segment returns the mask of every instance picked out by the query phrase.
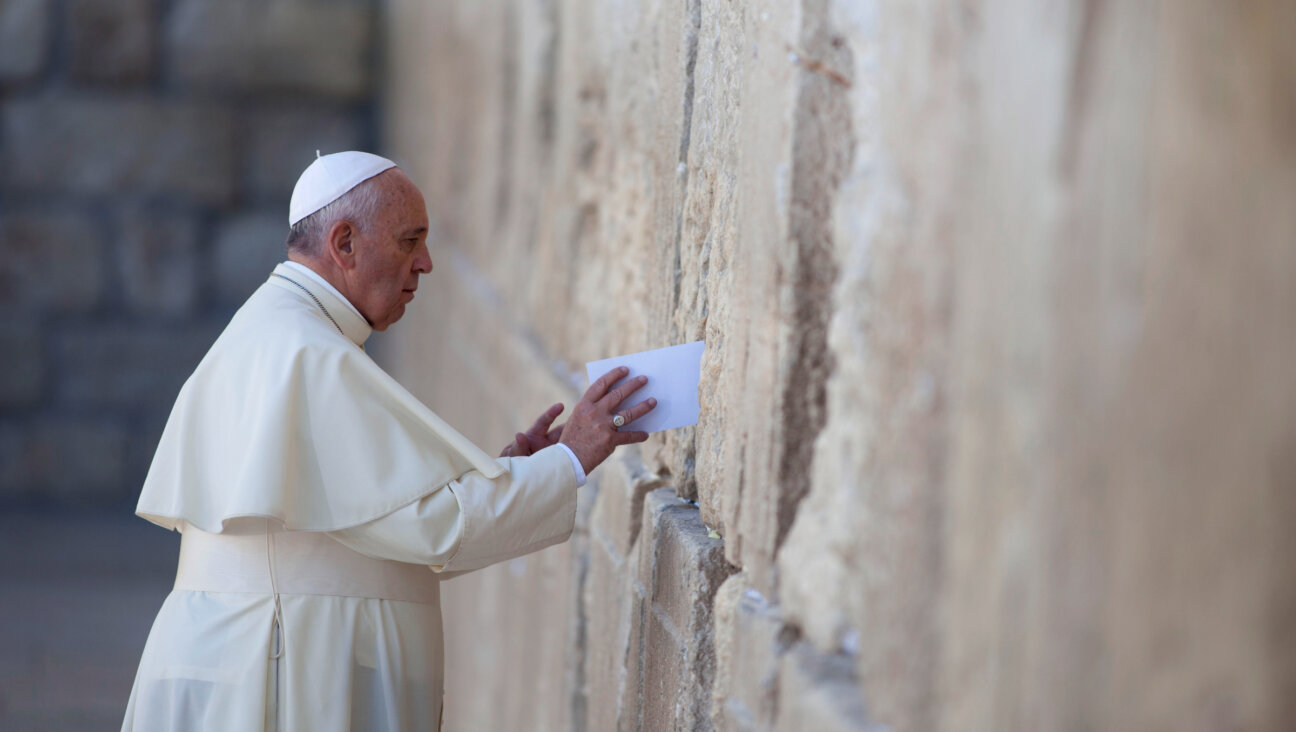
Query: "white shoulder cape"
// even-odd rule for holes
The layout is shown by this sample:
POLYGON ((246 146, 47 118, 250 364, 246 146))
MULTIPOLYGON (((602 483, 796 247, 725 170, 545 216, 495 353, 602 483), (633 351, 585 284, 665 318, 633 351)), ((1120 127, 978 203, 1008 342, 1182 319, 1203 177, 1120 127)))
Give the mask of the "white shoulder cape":
POLYGON ((227 521, 240 517, 273 517, 290 530, 333 531, 369 522, 429 494, 471 470, 497 478, 505 469, 439 418, 373 362, 359 347, 371 332, 369 326, 344 303, 309 278, 280 265, 271 276, 238 311, 181 390, 160 441, 137 506, 138 515, 170 529, 183 520, 213 534, 221 532, 227 521))

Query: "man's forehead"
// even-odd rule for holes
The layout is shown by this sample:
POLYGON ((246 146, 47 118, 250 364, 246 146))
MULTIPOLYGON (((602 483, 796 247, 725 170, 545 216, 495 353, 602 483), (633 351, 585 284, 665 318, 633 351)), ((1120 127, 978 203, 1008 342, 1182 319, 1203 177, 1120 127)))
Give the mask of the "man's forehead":
POLYGON ((420 190, 399 168, 394 168, 383 173, 380 177, 381 193, 384 209, 404 217, 408 216, 417 218, 417 223, 411 223, 410 226, 421 226, 426 229, 427 223, 425 202, 420 190))

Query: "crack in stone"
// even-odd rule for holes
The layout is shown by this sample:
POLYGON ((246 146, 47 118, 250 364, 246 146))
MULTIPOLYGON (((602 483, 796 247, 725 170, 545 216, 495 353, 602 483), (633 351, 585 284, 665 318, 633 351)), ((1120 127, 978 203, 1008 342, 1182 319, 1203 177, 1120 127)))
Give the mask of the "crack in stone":
POLYGON ((685 90, 683 100, 681 134, 678 156, 675 221, 673 276, 673 294, 672 301, 678 311, 682 281, 682 236, 683 208, 689 181, 688 156, 690 147, 695 85, 695 71, 698 52, 698 39, 701 21, 701 0, 690 0, 688 10, 688 26, 685 31, 686 54, 685 73, 685 90))
MULTIPOLYGON (((793 291, 793 334, 789 347, 791 363, 784 375, 781 408, 784 434, 790 437, 776 469, 782 489, 778 499, 776 549, 781 546, 793 522, 800 502, 810 489, 815 440, 827 421, 826 384, 836 364, 828 343, 828 330, 833 310, 832 296, 839 271, 834 255, 832 206, 838 189, 852 162, 854 141, 847 88, 827 76, 805 69, 801 70, 794 122, 792 189, 789 223, 797 254, 790 273, 793 291)), ((807 2, 801 47, 832 68, 848 69, 853 67, 852 49, 828 28, 825 0, 807 2)))

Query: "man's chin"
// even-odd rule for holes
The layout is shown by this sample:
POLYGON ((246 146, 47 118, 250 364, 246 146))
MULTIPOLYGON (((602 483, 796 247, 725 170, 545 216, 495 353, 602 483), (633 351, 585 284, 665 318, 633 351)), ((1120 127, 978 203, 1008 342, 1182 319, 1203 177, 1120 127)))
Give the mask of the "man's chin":
POLYGON ((372 324, 373 331, 383 332, 402 318, 405 312, 405 305, 402 304, 393 309, 390 316, 384 322, 372 324))

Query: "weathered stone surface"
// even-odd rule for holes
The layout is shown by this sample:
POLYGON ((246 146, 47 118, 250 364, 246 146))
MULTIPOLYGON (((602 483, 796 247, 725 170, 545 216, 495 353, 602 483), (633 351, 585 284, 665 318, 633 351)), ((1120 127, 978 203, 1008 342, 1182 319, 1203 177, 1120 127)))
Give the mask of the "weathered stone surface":
MULTIPOLYGON (((641 626, 644 603, 642 586, 635 586, 632 567, 638 555, 621 555, 603 533, 592 527, 589 548, 588 572, 582 600, 586 622, 585 670, 587 687, 587 715, 582 721, 588 730, 635 728, 638 713, 638 677, 640 646, 638 630, 641 626)), ((600 496, 605 488, 601 482, 600 496)))
POLYGON ((127 433, 121 424, 111 420, 53 417, 20 426, 9 422, 0 429, 0 496, 9 499, 42 496, 56 501, 86 505, 122 500, 127 450, 127 433))
POLYGON ((840 272, 829 342, 837 364, 826 391, 826 423, 819 438, 811 474, 814 486, 799 507, 796 522, 779 557, 780 597, 788 617, 824 654, 858 646, 859 678, 879 720, 903 729, 939 729, 938 626, 942 529, 949 422, 949 364, 956 246, 966 241, 951 220, 962 193, 950 180, 949 161, 956 160, 967 128, 960 87, 968 82, 958 57, 937 51, 958 25, 952 20, 888 9, 882 17, 835 2, 819 17, 835 34, 858 43, 849 61, 833 68, 853 82, 846 93, 852 118, 863 122, 851 166, 832 198, 834 237, 850 245, 838 248, 840 272), (914 46, 904 55, 881 37, 883 27, 914 46), (924 84, 914 85, 906 67, 921 57, 924 84))
MULTIPOLYGON (((1291 2, 1264 0, 1242 8, 1197 0, 1171 8, 1068 0, 1044 10, 1010 0, 955 7, 933 2, 513 3, 393 3, 392 146, 425 191, 440 234, 490 309, 437 300, 436 317, 464 324, 402 332, 397 362, 419 368, 454 418, 502 430, 500 403, 535 398, 499 355, 522 352, 577 368, 585 359, 706 337, 698 427, 655 437, 637 451, 645 470, 695 498, 744 579, 716 599, 717 688, 711 720, 733 729, 1291 729, 1296 587, 1282 560, 1296 551, 1293 443, 1296 196, 1291 2), (749 588, 763 599, 759 611, 742 603, 749 588)), ((585 598, 622 591, 615 603, 587 611, 588 728, 673 727, 698 701, 670 684, 689 669, 675 605, 654 603, 655 523, 624 520, 636 493, 612 481, 593 511, 585 598)))
POLYGON ((622 680, 617 692, 616 731, 627 732, 644 729, 644 712, 647 705, 653 704, 655 700, 645 698, 644 680, 647 649, 646 641, 649 612, 649 605, 644 586, 636 582, 627 597, 629 608, 629 633, 624 671, 620 675, 622 680))
POLYGON ((159 12, 156 0, 70 0, 64 7, 69 48, 68 69, 73 78, 94 82, 141 82, 150 79, 154 72, 154 59, 157 42, 157 17, 159 12))
POLYGON ((778 563, 787 613, 824 652, 859 633, 858 678, 876 719, 902 728, 1178 729, 1209 719, 1223 727, 1281 729, 1296 717, 1270 690, 1291 682, 1292 653, 1278 648, 1293 622, 1261 623, 1294 595, 1272 562, 1296 506, 1278 486, 1291 483, 1291 461, 1269 458, 1289 443, 1293 380, 1277 368, 1296 348, 1278 313, 1292 308, 1289 268, 1296 220, 1280 201, 1296 192, 1290 134, 1277 132, 1296 100, 1272 84, 1293 56, 1256 39, 1296 18, 1268 3, 1246 22, 1192 4, 1163 15, 1135 6, 1096 8, 1076 3, 1058 24, 1008 5, 987 6, 971 27, 944 16, 885 11, 881 19, 836 9, 843 27, 893 29, 908 41, 878 45, 872 67, 856 66, 851 103, 873 124, 861 166, 847 178, 838 230, 864 232, 871 247, 847 260, 832 339, 840 369, 829 390, 832 415, 817 448, 814 490, 804 503, 778 563), (977 185, 951 185, 950 160, 973 172, 977 185), (1016 65, 1002 49, 1031 49, 1032 64, 1016 65), (1224 57, 1236 58, 1219 77, 1201 71, 1224 57), (1215 115, 1206 98, 1228 99, 1229 115, 1215 115), (899 49, 915 49, 925 83, 915 86, 913 58, 899 49))
POLYGON ((584 648, 587 685, 587 729, 640 729, 642 722, 642 657, 650 585, 646 585, 640 572, 646 554, 641 548, 645 496, 663 484, 659 477, 646 473, 636 455, 624 453, 600 466, 594 473, 597 491, 589 522, 588 573, 582 599, 586 621, 586 637, 601 640, 584 648))
POLYGON ((712 610, 715 594, 731 570, 723 556, 722 542, 709 537, 696 508, 680 500, 671 489, 658 489, 644 496, 644 527, 638 546, 640 583, 647 589, 642 657, 642 726, 648 729, 682 728, 693 729, 711 724, 711 691, 715 676, 712 610))
POLYGON ((286 259, 285 241, 288 233, 287 206, 281 211, 263 211, 239 214, 220 223, 215 234, 213 273, 215 277, 215 292, 220 301, 230 304, 240 304, 268 278, 275 265, 286 259))
POLYGON ((367 4, 292 0, 268 3, 252 0, 228 0, 220 3, 203 0, 180 0, 170 11, 164 34, 170 72, 178 83, 193 87, 240 91, 303 93, 357 99, 367 91, 370 78, 369 51, 373 38, 373 11, 367 4))
POLYGON ((56 336, 55 350, 64 372, 57 388, 59 401, 68 405, 98 405, 132 409, 140 413, 169 410, 181 386, 214 341, 224 323, 193 323, 163 328, 124 327, 67 329, 56 336))
POLYGON ((0 353, 5 363, 5 374, 0 380, 0 408, 11 408, 33 405, 41 400, 46 382, 45 374, 48 367, 44 351, 44 335, 38 322, 29 316, 25 317, 11 312, 11 317, 0 323, 0 353))
MULTIPOLYGON (((698 37, 692 82, 694 86, 685 170, 688 185, 680 216, 675 324, 681 341, 703 338, 707 343, 699 388, 700 422, 675 450, 674 462, 687 465, 691 457, 695 498, 701 502, 704 520, 723 528, 726 516, 734 516, 742 474, 732 470, 744 448, 728 438, 727 421, 745 416, 728 417, 729 409, 741 409, 745 401, 729 401, 743 383, 746 363, 726 355, 743 349, 748 307, 742 300, 751 284, 750 263, 763 255, 757 251, 739 246, 740 198, 743 122, 742 110, 747 65, 757 63, 762 39, 741 30, 749 18, 765 17, 762 26, 774 20, 765 7, 699 2, 698 37)), ((782 126, 774 123, 775 132, 745 153, 748 159, 782 155, 783 146, 770 144, 782 126)), ((772 123, 784 117, 778 113, 767 120, 772 123)), ((737 551, 738 536, 729 551, 737 551)))
POLYGON ((852 659, 842 656, 824 656, 806 644, 799 644, 782 656, 780 674, 779 711, 774 729, 778 732, 799 732, 812 729, 818 732, 884 732, 892 727, 874 722, 870 719, 854 675, 852 659))
POLYGON ((471 729, 531 729, 557 731, 572 729, 572 690, 566 687, 567 676, 562 672, 568 648, 573 641, 570 622, 575 614, 574 599, 568 590, 572 581, 571 544, 555 547, 456 579, 444 586, 442 598, 445 619, 447 668, 458 668, 461 672, 447 675, 445 721, 448 728, 471 729), (498 638, 516 652, 505 656, 477 652, 483 635, 498 638), (546 599, 527 603, 512 602, 511 598, 525 596, 546 599), (503 697, 517 703, 498 704, 503 697))
MULTIPOLYGON (((709 627, 712 601, 719 586, 733 569, 723 560, 721 540, 709 536, 709 529, 703 523, 696 508, 675 496, 673 490, 666 488, 656 490, 648 494, 655 505, 649 505, 649 498, 645 498, 645 519, 656 514, 656 524, 653 528, 651 547, 653 552, 651 594, 654 605, 664 609, 672 623, 681 630, 695 630, 700 632, 709 627)), ((646 543, 640 546, 646 550, 651 546, 646 543)))
POLYGON ((714 639, 717 667, 712 700, 712 721, 716 729, 749 732, 772 729, 778 704, 779 660, 787 645, 786 637, 793 634, 776 609, 756 590, 752 588, 745 573, 741 572, 728 577, 717 592, 714 605, 714 639))
POLYGON ((191 312, 200 295, 197 221, 188 215, 137 208, 126 211, 120 218, 118 263, 121 269, 122 292, 127 307, 136 313, 180 317, 191 312))
POLYGON ((615 460, 604 464, 599 470, 601 478, 598 499, 593 508, 591 531, 599 538, 609 544, 609 549, 622 557, 630 555, 640 531, 643 512, 643 499, 648 492, 663 487, 666 483, 660 475, 646 472, 639 460, 615 460))
POLYGON ((0 84, 11 85, 27 81, 37 76, 47 65, 50 31, 50 0, 6 0, 0 7, 0 84))
POLYGON ((85 311, 99 304, 104 296, 104 226, 94 219, 75 210, 49 210, 0 216, 0 300, 6 307, 26 310, 85 311))
POLYGON ((293 106, 256 110, 243 121, 248 131, 249 146, 246 153, 245 170, 247 189, 253 198, 286 204, 299 175, 315 158, 317 150, 325 154, 358 148, 361 141, 360 127, 354 113, 344 109, 322 106, 293 106))
POLYGON ((10 188, 48 192, 68 191, 87 194, 105 194, 134 191, 179 198, 215 205, 226 203, 235 191, 232 115, 221 106, 175 101, 161 101, 140 97, 129 98, 46 94, 35 98, 8 102, 3 110, 4 182, 10 188))

